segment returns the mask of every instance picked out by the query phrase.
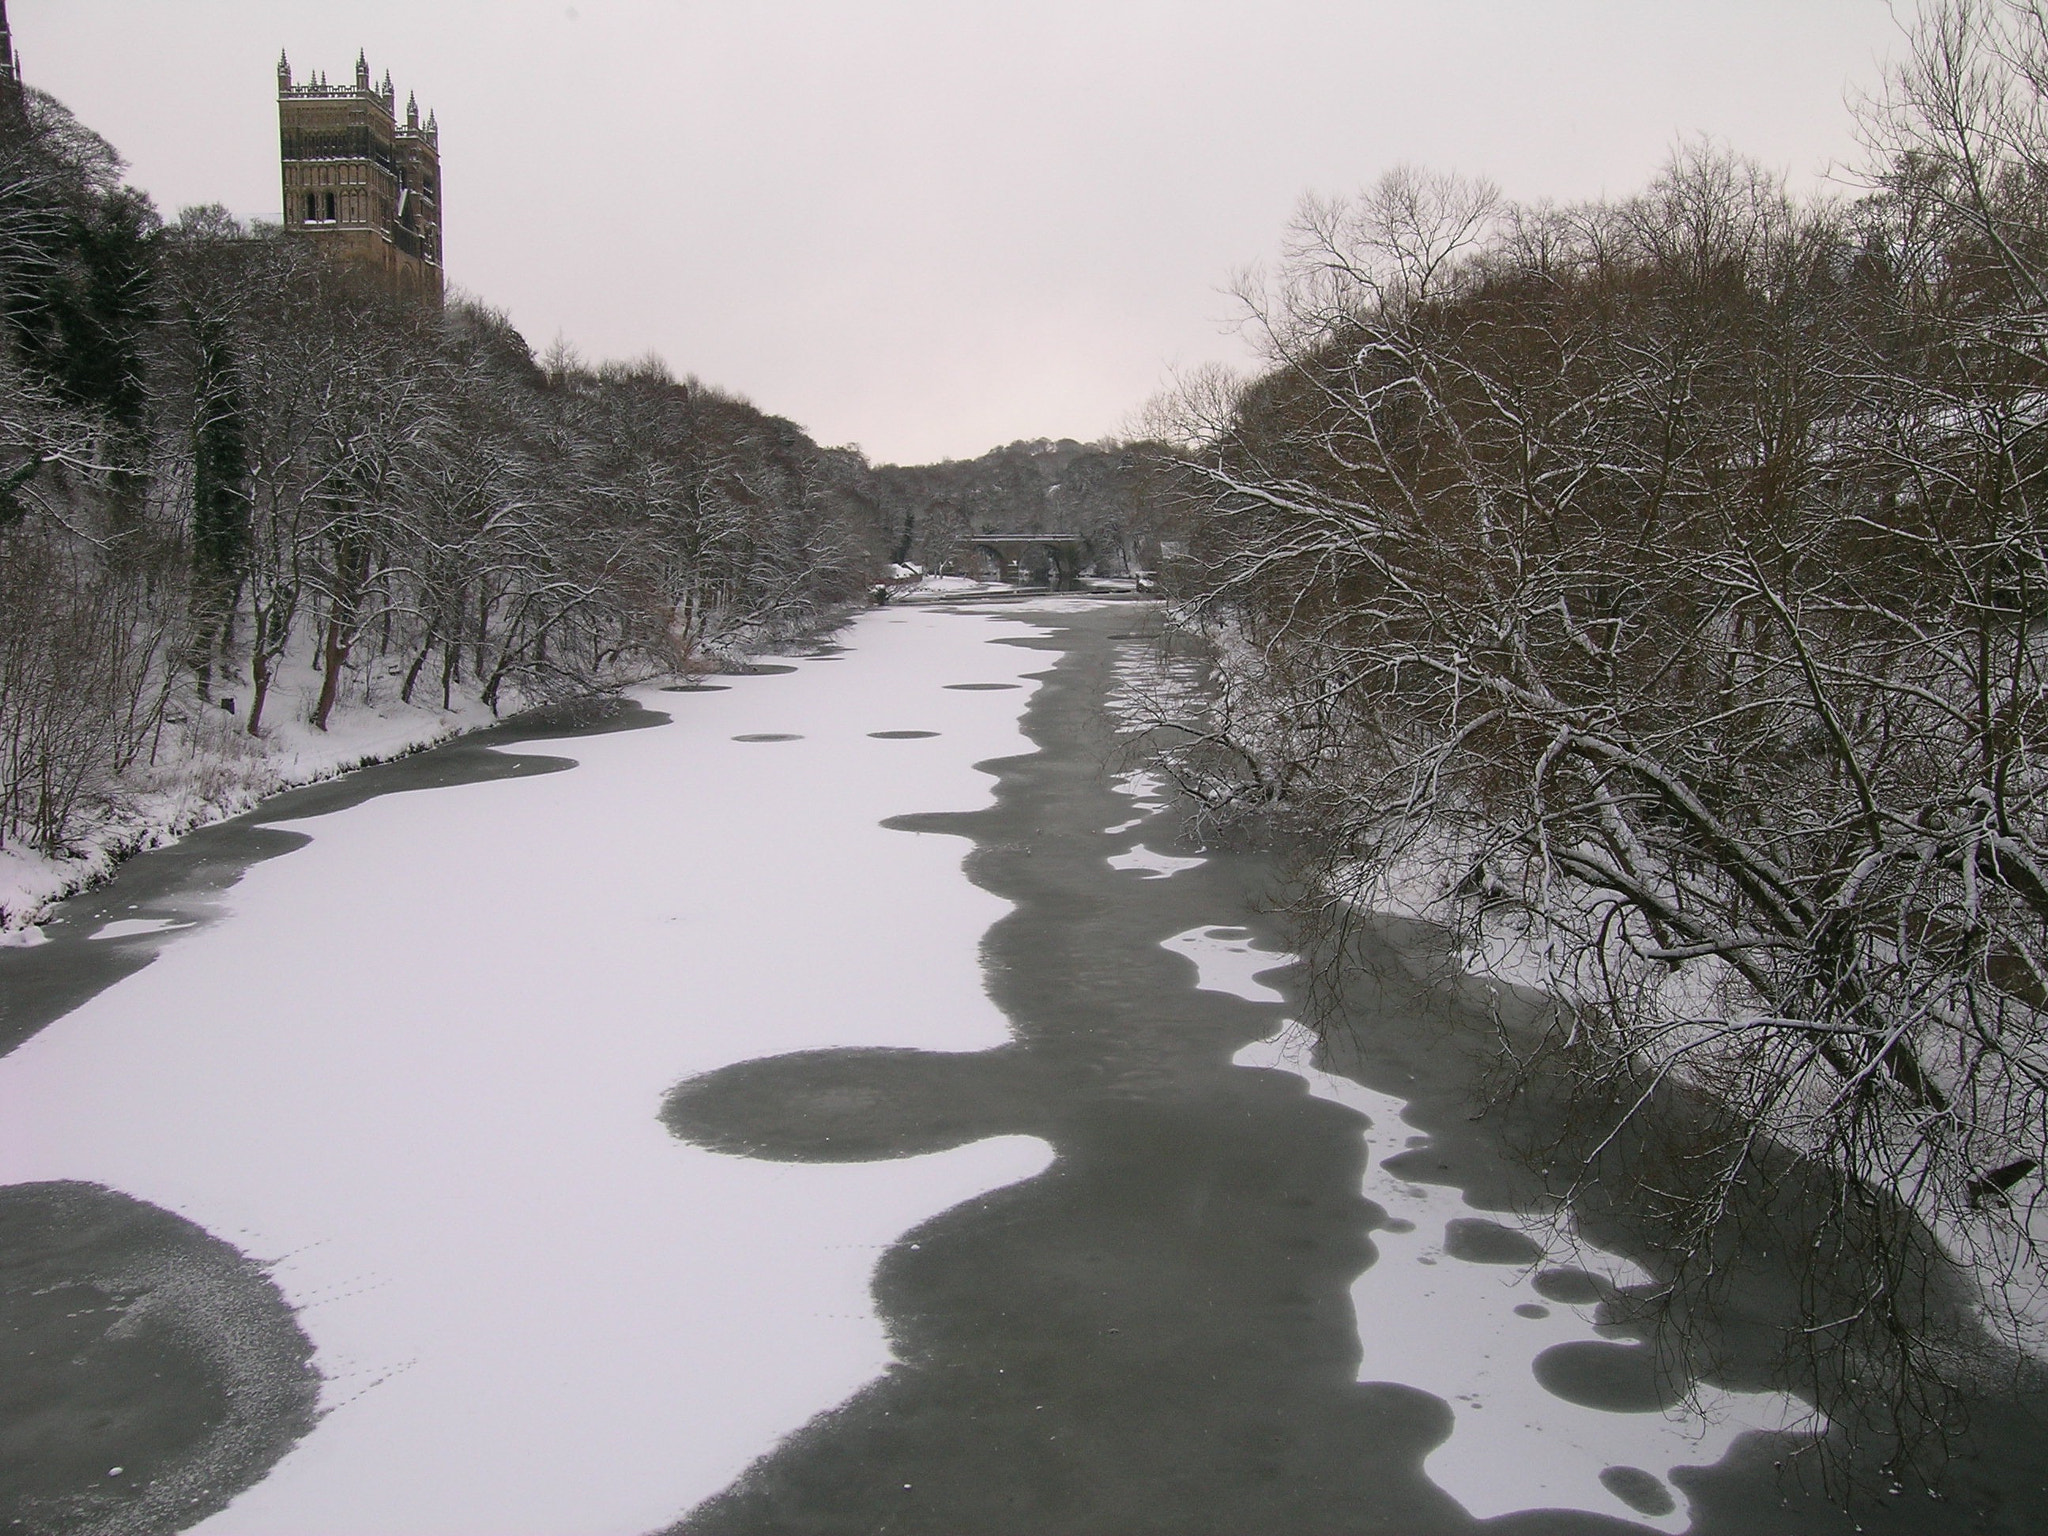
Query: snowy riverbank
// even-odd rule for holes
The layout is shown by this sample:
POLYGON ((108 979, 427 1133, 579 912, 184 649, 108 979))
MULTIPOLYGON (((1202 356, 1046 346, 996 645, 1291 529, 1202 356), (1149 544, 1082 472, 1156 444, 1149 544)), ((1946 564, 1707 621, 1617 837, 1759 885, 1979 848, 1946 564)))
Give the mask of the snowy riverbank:
POLYGON ((118 796, 108 793, 75 833, 66 856, 54 857, 16 843, 0 850, 0 945, 40 943, 39 924, 53 903, 102 882, 132 854, 156 848, 198 827, 243 813, 271 795, 428 747, 460 734, 497 723, 488 707, 472 697, 453 699, 449 709, 401 703, 396 698, 336 709, 325 733, 305 724, 305 708, 275 709, 260 738, 248 736, 241 717, 213 707, 167 725, 154 763, 143 763, 122 777, 118 796))
MULTIPOLYGON (((271 796, 418 751, 516 717, 522 705, 516 700, 494 711, 471 686, 457 685, 442 708, 437 687, 421 686, 411 703, 401 698, 401 669, 391 665, 357 676, 322 731, 308 723, 320 683, 307 658, 297 656, 271 688, 259 737, 247 732, 248 687, 223 692, 219 703, 169 708, 153 750, 143 761, 97 785, 92 805, 80 814, 61 857, 15 842, 0 847, 0 947, 41 943, 40 925, 54 903, 104 882, 128 857, 163 845, 200 827, 241 815, 271 796)), ((743 667, 746 657, 736 651, 713 660, 743 667)), ((818 631, 826 634, 841 621, 835 616, 818 631)))

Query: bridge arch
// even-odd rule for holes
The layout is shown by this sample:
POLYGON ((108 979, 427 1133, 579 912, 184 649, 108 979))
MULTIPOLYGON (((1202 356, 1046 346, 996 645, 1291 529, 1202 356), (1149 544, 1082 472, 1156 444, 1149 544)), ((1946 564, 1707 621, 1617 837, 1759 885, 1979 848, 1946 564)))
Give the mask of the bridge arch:
POLYGON ((1045 555, 1055 590, 1079 590, 1081 570, 1092 553, 1092 545, 1084 536, 1071 534, 974 534, 967 542, 996 560, 1006 581, 1021 574, 1026 560, 1041 553, 1045 555))

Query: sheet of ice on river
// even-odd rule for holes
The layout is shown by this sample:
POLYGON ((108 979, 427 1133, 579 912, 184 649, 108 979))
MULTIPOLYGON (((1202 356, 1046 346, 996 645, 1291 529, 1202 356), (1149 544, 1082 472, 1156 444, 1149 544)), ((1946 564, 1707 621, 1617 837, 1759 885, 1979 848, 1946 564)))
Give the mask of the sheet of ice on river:
POLYGON ((1182 932, 1160 942, 1163 947, 1187 957, 1198 969, 1197 989, 1222 992, 1254 1002, 1285 1002, 1284 994, 1256 979, 1260 974, 1294 963, 1295 957, 1259 949, 1252 942, 1248 928, 1207 926, 1182 932))
POLYGON ((1093 596, 1033 596, 1006 606, 1004 611, 1056 615, 1100 612, 1103 599, 1093 596))
POLYGON ((1107 835, 1115 835, 1134 828, 1167 807, 1169 788, 1163 777, 1148 770, 1136 769, 1112 775, 1109 781, 1112 791, 1131 799, 1138 815, 1105 829, 1107 835))
POLYGON ((95 941, 108 940, 166 932, 192 926, 175 918, 157 918, 153 919, 122 919, 104 924, 90 936, 95 941))
POLYGON ((985 616, 882 610, 854 626, 845 657, 778 676, 728 678, 729 691, 645 697, 672 725, 563 743, 577 771, 386 797, 298 825, 312 843, 254 868, 227 896, 233 911, 0 1061, 0 1181, 90 1179, 170 1208, 274 1265, 329 1378, 322 1423, 272 1474, 202 1529, 268 1535, 640 1532, 671 1521, 810 1416, 841 1401, 888 1362, 867 1289, 876 1253, 910 1225, 1047 1164, 1043 1143, 1012 1136, 929 1157, 861 1165, 789 1165, 718 1156, 673 1140, 655 1115, 676 1080, 738 1060, 827 1045, 984 1049, 1009 1037, 979 975, 979 939, 1008 906, 966 882, 963 839, 882 829, 885 816, 986 805, 991 781, 971 764, 1030 749, 1016 722, 1027 692, 948 691, 959 681, 1021 681, 1049 658, 992 640, 1036 630, 985 616), (930 740, 871 740, 869 731, 936 730, 930 740))
POLYGON ((1142 879, 1168 878, 1181 871, 1202 865, 1206 860, 1200 857, 1180 857, 1155 851, 1140 842, 1123 854, 1109 856, 1106 861, 1113 869, 1138 871, 1142 879))
MULTIPOLYGON (((1545 1392, 1530 1369, 1535 1356, 1558 1343, 1596 1339, 1592 1308, 1563 1305, 1538 1295, 1529 1284, 1539 1266, 1469 1263, 1443 1252, 1447 1223, 1460 1219, 1513 1220, 1467 1206, 1454 1188, 1416 1184, 1380 1169, 1381 1159, 1406 1150, 1414 1134, 1401 1118, 1404 1102, 1315 1068, 1313 1032, 1290 1020, 1275 1036, 1246 1047, 1233 1058, 1238 1065, 1286 1070, 1304 1079, 1312 1092, 1368 1115, 1370 1163, 1361 1192, 1414 1229, 1373 1233, 1379 1256, 1352 1287, 1363 1351, 1359 1380, 1398 1382, 1432 1392, 1452 1406, 1455 1430, 1425 1463, 1430 1478, 1479 1518, 1530 1508, 1575 1508, 1682 1532, 1691 1521, 1681 1489, 1667 1485, 1676 1507, 1666 1516, 1645 1515, 1616 1497, 1598 1480, 1602 1470, 1621 1465, 1664 1477, 1677 1466, 1712 1464, 1745 1430, 1785 1428, 1812 1421, 1809 1405, 1781 1394, 1735 1394, 1702 1387, 1697 1412, 1609 1413, 1573 1404, 1545 1392), (1520 1305, 1541 1305, 1549 1316, 1518 1316, 1520 1305)), ((1281 1001, 1280 994, 1255 978, 1296 958, 1255 948, 1244 928, 1192 929, 1165 942, 1200 967, 1200 986, 1259 1001, 1281 1001)), ((1649 1278, 1628 1261, 1579 1243, 1557 1259, 1624 1285, 1649 1278)))

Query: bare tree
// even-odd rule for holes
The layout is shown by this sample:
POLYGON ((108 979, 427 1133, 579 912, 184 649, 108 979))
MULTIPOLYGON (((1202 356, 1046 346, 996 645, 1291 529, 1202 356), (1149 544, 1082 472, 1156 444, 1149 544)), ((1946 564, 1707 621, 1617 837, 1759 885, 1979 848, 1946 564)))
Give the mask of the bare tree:
POLYGON ((1570 1063, 1592 1101, 1646 1108, 1681 1090, 1717 1107, 1690 1118, 1682 1198, 1661 1185, 1671 1251, 1711 1268, 1721 1224, 1785 1147, 1939 1237, 1912 1242, 1843 1192, 1830 1219, 1872 1256, 1852 1297, 1814 1280, 1834 1311, 1825 1342, 1900 1409, 1892 1434, 1928 1428, 1959 1345, 1926 1329, 1926 1253, 1945 1249, 2014 1334, 2032 1329, 2048 1132, 2048 763, 2043 762, 2043 331, 2048 33, 2040 6, 1964 4, 1933 15, 1874 122, 1887 153, 1871 197, 1853 206, 1797 205, 1769 175, 1707 145, 1687 145, 1642 197, 1592 208, 1519 210, 1402 172, 1360 200, 1305 205, 1279 271, 1242 288, 1275 365, 1263 378, 1189 402, 1189 416, 1221 425, 1195 441, 1197 591, 1227 665, 1216 705, 1178 730, 1180 771, 1218 807, 1277 803, 1311 830, 1324 909, 1341 917, 1405 882, 1429 881, 1469 950, 1541 983, 1558 1001, 1554 1033, 1512 1047, 1570 1063))

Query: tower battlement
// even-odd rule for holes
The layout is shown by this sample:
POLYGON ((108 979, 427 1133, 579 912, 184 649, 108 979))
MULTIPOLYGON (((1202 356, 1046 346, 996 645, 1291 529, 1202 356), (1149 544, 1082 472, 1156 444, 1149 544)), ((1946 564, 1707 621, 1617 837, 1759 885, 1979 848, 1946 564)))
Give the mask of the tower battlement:
POLYGON ((376 272, 394 291, 416 293, 438 300, 443 294, 441 181, 437 121, 431 112, 422 124, 416 98, 410 98, 401 119, 389 72, 374 86, 366 55, 359 52, 351 84, 333 87, 319 70, 298 83, 282 53, 277 68, 284 225, 313 239, 336 258, 376 272))

